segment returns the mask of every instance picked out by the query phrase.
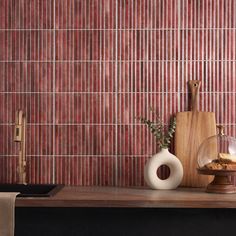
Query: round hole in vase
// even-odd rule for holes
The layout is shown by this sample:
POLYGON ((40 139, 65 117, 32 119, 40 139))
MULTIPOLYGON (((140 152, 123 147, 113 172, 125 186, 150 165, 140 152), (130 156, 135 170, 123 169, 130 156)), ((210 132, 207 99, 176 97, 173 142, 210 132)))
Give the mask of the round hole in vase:
POLYGON ((170 168, 166 165, 162 165, 157 169, 156 173, 158 177, 162 180, 164 180, 168 178, 169 178, 170 174, 170 168))
POLYGON ((168 149, 163 148, 160 152, 151 157, 147 162, 144 169, 144 176, 145 180, 149 187, 153 189, 176 189, 181 182, 183 177, 183 168, 181 163, 178 158, 169 152, 168 149), (166 165, 170 169, 170 173, 169 177, 163 180, 157 175, 157 171, 162 165, 166 165))

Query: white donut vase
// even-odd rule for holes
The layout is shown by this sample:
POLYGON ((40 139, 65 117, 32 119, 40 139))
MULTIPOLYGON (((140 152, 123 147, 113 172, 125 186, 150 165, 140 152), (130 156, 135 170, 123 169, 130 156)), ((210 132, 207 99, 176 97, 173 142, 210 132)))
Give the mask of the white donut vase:
POLYGON ((145 180, 149 187, 153 189, 174 189, 178 187, 182 180, 183 176, 183 167, 179 159, 168 151, 168 149, 162 149, 161 151, 150 158, 147 162, 145 166, 144 172, 144 176, 145 180), (158 168, 163 165, 164 165, 168 166, 170 170, 170 174, 168 178, 163 180, 158 177, 157 172, 158 168))

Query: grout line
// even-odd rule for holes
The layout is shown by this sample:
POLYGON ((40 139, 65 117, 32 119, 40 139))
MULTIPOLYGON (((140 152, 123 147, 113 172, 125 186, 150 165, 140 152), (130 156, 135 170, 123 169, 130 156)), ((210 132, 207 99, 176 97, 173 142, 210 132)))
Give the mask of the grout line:
MULTIPOLYGON (((221 35, 222 33, 221 42, 221 53, 222 57, 225 57, 225 49, 227 50, 226 44, 227 38, 227 36, 225 39, 224 34, 224 33, 222 30, 221 35)), ((221 120, 221 118, 220 114, 224 114, 224 108, 225 104, 221 103, 223 104, 218 104, 218 106, 220 106, 218 111, 219 111, 219 114, 218 114, 219 116, 219 120, 221 120)), ((223 6, 221 10, 221 15, 222 23, 224 26, 225 21, 224 23, 224 8, 223 6)), ((222 62, 221 67, 222 78, 224 78, 225 74, 224 72, 224 68, 225 68, 223 63, 222 62)), ((222 84, 223 86, 222 87, 225 85, 223 84, 222 84)), ((223 3, 224 5, 224 2, 223 3)))
MULTIPOLYGON (((178 50, 179 48, 178 54, 178 58, 179 59, 181 54, 183 51, 181 51, 180 38, 180 24, 181 16, 180 11, 181 13, 180 5, 180 1, 182 0, 179 0, 178 3, 178 36, 177 34, 178 40, 178 50)), ((178 59, 178 64, 177 70, 178 76, 178 86, 177 91, 179 91, 180 91, 180 62, 178 59)), ((178 92, 178 104, 177 106, 178 112, 182 106, 181 105, 181 100, 180 93, 178 92)), ((183 15, 182 17, 184 17, 183 15)), ((181 49, 183 50, 183 48, 181 49)))
POLYGON ((115 160, 115 184, 113 185, 117 186, 118 182, 118 161, 117 157, 118 151, 118 114, 118 0, 116 0, 115 4, 116 10, 115 9, 116 13, 115 19, 116 23, 115 22, 116 28, 115 35, 115 65, 116 69, 115 74, 115 111, 115 124, 116 122, 115 131, 115 155, 116 153, 115 160))
MULTIPOLYGON (((36 104, 35 113, 36 111, 39 115, 40 113, 40 106, 42 101, 43 100, 39 99, 40 94, 37 94, 37 98, 35 98, 39 101, 35 101, 37 105, 36 104)), ((38 175, 38 179, 41 184, 42 180, 45 177, 42 174, 41 170, 43 169, 39 168, 38 175)), ((43 136, 41 132, 38 132, 38 142, 41 143, 43 138, 43 136)), ((37 153, 43 154, 42 153, 42 149, 40 150, 39 144, 35 144, 37 145, 37 153)), ((45 37, 46 35, 46 48, 48 48, 48 36, 46 33, 45 37)), ((40 54, 40 43, 38 43, 38 57, 40 54)), ((37 160, 37 165, 40 166, 40 159, 37 160)), ((40 42, 40 34, 37 35, 38 39, 38 42, 40 42)), ((33 12, 35 12, 35 6, 36 2, 35 1, 33 12)), ((47 9, 46 7, 45 14, 47 14, 47 9)), ((39 77, 39 69, 38 71, 38 79, 39 77)), ((47 104, 45 107, 47 111, 47 104)), ((47 141, 47 136, 46 138, 46 143, 47 141)), ((36 50, 36 46, 35 44, 35 48, 36 50)), ((47 56, 47 53, 46 54, 47 56)))
POLYGON ((119 31, 175 31, 182 30, 180 31, 189 30, 199 30, 203 31, 212 30, 236 30, 236 28, 232 27, 225 28, 203 28, 195 27, 197 28, 192 27, 188 28, 178 28, 180 27, 174 28, 147 28, 149 27, 143 28, 96 28, 98 29, 94 28, 67 28, 69 29, 63 28, 59 28, 52 27, 54 28, 24 28, 26 29, 20 28, 15 28, 11 29, 9 28, 3 29, 5 28, 0 28, 0 31, 53 31, 51 32, 58 31, 116 31, 114 32, 119 31))
MULTIPOLYGON (((139 123, 58 123, 57 126, 82 126, 87 125, 87 126, 91 125, 102 126, 109 126, 113 125, 114 126, 116 125, 121 126, 128 125, 141 126, 145 126, 145 124, 139 123)), ((52 126, 55 124, 53 123, 27 123, 28 126, 52 126)), ((0 123, 0 126, 11 126, 16 125, 13 123, 0 123)), ((220 124, 225 126, 229 125, 236 126, 236 123, 220 123, 220 124)), ((168 123, 164 123, 164 125, 168 125, 168 123)), ((204 110, 203 112, 205 112, 204 110)))
MULTIPOLYGON (((95 157, 106 157, 110 158, 117 157, 134 157, 132 158, 141 157, 150 157, 151 154, 109 154, 100 154, 68 154, 62 155, 64 154, 55 154, 57 155, 50 154, 46 155, 48 154, 35 155, 37 154, 30 154, 26 156, 29 157, 35 157, 33 158, 40 157, 50 158, 61 157, 86 157, 90 158, 95 157)), ((18 155, 16 154, 0 154, 0 158, 8 157, 18 157, 18 155)))
MULTIPOLYGON (((102 79, 103 75, 102 68, 103 64, 102 66, 102 61, 100 61, 99 64, 99 77, 98 75, 99 81, 99 87, 101 90, 102 86, 102 79)), ((101 59, 102 55, 102 38, 103 34, 101 33, 99 36, 99 56, 101 59)), ((98 113, 101 120, 102 114, 102 106, 100 106, 99 109, 99 113, 98 113)), ((100 4, 100 22, 102 22, 102 8, 100 4)), ((99 171, 99 174, 97 175, 97 179, 102 179, 102 174, 101 172, 103 171, 99 171)), ((101 164, 101 160, 97 166, 98 170, 102 170, 101 164)), ((100 96, 99 100, 99 104, 102 104, 102 96, 100 96)), ((102 145, 102 140, 100 137, 99 144, 101 148, 102 145)))
MULTIPOLYGON (((106 94, 111 94, 116 95, 116 93, 119 94, 189 94, 189 92, 183 91, 160 91, 162 92, 154 91, 141 91, 137 92, 133 91, 134 92, 126 91, 116 91, 118 92, 100 91, 82 92, 75 92, 71 91, 63 92, 55 92, 57 91, 51 92, 36 92, 38 91, 32 92, 26 92, 20 91, 18 92, 0 92, 0 95, 5 94, 52 94, 53 96, 57 94, 67 94, 71 95, 75 94, 79 95, 82 94, 86 94, 90 95, 95 94, 101 94, 99 95, 106 94)), ((202 91, 198 93, 201 94, 235 94, 236 92, 236 91, 202 91)))
POLYGON ((0 63, 44 63, 88 63, 99 63, 103 62, 110 63, 117 63, 115 62, 123 63, 127 63, 144 62, 151 63, 156 62, 160 63, 167 62, 192 62, 190 63, 197 62, 236 62, 236 60, 234 59, 178 59, 180 60, 172 59, 174 60, 168 59, 154 59, 156 60, 149 59, 129 60, 85 60, 60 60, 54 59, 56 60, 0 60, 0 63))
POLYGON ((53 99, 52 103, 53 107, 52 106, 53 112, 53 135, 52 140, 53 150, 52 173, 52 182, 55 183, 55 155, 56 151, 55 146, 56 145, 55 138, 56 138, 55 131, 56 113, 55 109, 55 105, 56 93, 55 94, 56 86, 55 88, 56 82, 56 70, 55 66, 56 66, 55 62, 56 58, 56 33, 55 29, 56 25, 56 0, 54 0, 53 3, 53 99))
MULTIPOLYGON (((131 117, 135 116, 134 115, 134 110, 135 96, 133 96, 129 99, 131 99, 131 117)), ((135 176, 135 182, 137 182, 138 170, 138 166, 136 158, 135 161, 135 168, 134 172, 135 176)), ((130 74, 131 78, 134 78, 134 64, 131 64, 131 69, 130 74)), ((131 26, 133 27, 135 23, 134 19, 134 15, 132 15, 131 20, 131 26)), ((133 83, 134 83, 133 79, 131 79, 130 83, 129 92, 134 85, 133 83)), ((135 5, 133 0, 132 3, 132 10, 131 10, 133 13, 136 6, 136 3, 135 5)), ((132 40, 131 43, 131 48, 135 48, 135 40, 132 40)), ((131 128, 131 133, 132 137, 135 137, 135 134, 134 129, 131 128)), ((133 51, 131 54, 131 60, 134 60, 135 55, 133 51)), ((135 31, 133 31, 131 35, 133 36, 131 37, 135 37, 135 31)), ((132 139, 131 142, 132 144, 132 139)), ((133 118, 132 120, 134 120, 133 118)))

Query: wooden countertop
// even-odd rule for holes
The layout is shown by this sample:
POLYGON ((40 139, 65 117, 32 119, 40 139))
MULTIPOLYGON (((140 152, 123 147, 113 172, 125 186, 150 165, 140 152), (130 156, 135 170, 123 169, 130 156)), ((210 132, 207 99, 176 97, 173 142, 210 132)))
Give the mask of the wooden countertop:
POLYGON ((236 208, 236 194, 213 194, 205 193, 204 189, 192 188, 179 188, 176 190, 153 190, 141 188, 98 187, 72 187, 66 186, 55 195, 48 198, 16 198, 16 207, 103 207, 147 208, 236 208))

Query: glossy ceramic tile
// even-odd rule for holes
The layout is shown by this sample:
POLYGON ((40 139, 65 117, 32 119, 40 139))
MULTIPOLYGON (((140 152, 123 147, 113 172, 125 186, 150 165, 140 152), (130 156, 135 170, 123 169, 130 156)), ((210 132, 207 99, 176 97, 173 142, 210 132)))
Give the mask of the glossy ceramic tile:
POLYGON ((70 0, 57 0, 55 7, 56 17, 55 27, 58 29, 114 29, 115 27, 116 20, 115 16, 116 12, 116 1, 106 0, 88 0, 84 1, 70 0))
POLYGON ((25 0, 1 0, 0 5, 0 16, 1 14, 0 27, 2 29, 39 29, 37 28, 44 29, 53 28, 53 17, 54 19, 53 10, 53 0, 29 0, 31 1, 25 0))
POLYGON ((87 124, 73 124, 69 125, 57 125, 55 131, 56 135, 55 154, 58 155, 65 155, 63 156, 70 155, 110 155, 111 159, 116 153, 116 142, 115 144, 116 132, 115 125, 99 125, 95 124, 91 125, 87 124))
POLYGON ((30 123, 52 123, 53 118, 52 114, 52 103, 53 97, 52 99, 52 94, 44 93, 46 94, 38 93, 1 93, 0 96, 1 105, 0 110, 0 123, 4 124, 13 123, 15 122, 15 117, 16 111, 20 109, 24 109, 25 112, 27 112, 27 122, 30 123))
POLYGON ((0 42, 2 46, 0 57, 0 61, 47 61, 53 59, 53 35, 52 31, 48 30, 42 31, 44 30, 17 30, 0 30, 0 42))
POLYGON ((148 157, 146 156, 140 156, 136 157, 130 156, 120 156, 118 157, 117 170, 118 180, 117 185, 120 186, 142 186, 146 185, 144 181, 144 169, 145 163, 148 159, 148 157))
POLYGON ((29 183, 38 184, 38 183, 43 184, 49 184, 53 182, 53 177, 54 179, 53 172, 53 158, 49 156, 40 156, 36 155, 34 156, 29 156, 28 155, 27 160, 29 164, 27 168, 26 173, 27 173, 26 178, 29 183))
POLYGON ((52 63, 38 62, 0 62, 0 74, 1 78, 0 85, 0 93, 10 93, 43 92, 52 92, 53 80, 53 67, 52 63))
POLYGON ((153 0, 149 1, 143 0, 120 0, 117 5, 118 9, 118 28, 125 29, 129 28, 140 29, 154 29, 173 28, 177 28, 178 24, 178 6, 176 0, 159 1, 153 0))
POLYGON ((59 124, 95 124, 99 125, 99 124, 103 125, 108 124, 114 124, 116 120, 116 116, 115 105, 116 99, 114 94, 108 93, 79 93, 73 94, 69 93, 63 94, 65 93, 61 93, 56 95, 56 122, 59 124))
POLYGON ((33 123, 27 126, 27 135, 26 140, 27 144, 26 147, 26 151, 28 155, 48 156, 52 156, 53 154, 53 126, 51 125, 38 125, 33 123))
POLYGON ((1 167, 0 175, 0 179, 1 183, 15 183, 18 181, 17 168, 18 164, 17 160, 17 156, 10 155, 8 156, 1 156, 0 159, 0 169, 1 167))
POLYGON ((90 61, 104 60, 106 61, 115 60, 115 35, 116 37, 115 31, 101 30, 59 30, 56 33, 56 60, 63 61, 67 60, 90 61))
MULTIPOLYGON (((16 182, 17 157, 20 146, 13 142, 15 111, 22 108, 27 114, 27 157, 30 163, 27 170, 29 181, 33 183, 62 183, 72 185, 97 185, 144 186, 143 170, 146 160, 158 150, 154 139, 146 127, 135 118, 139 116, 146 116, 151 119, 155 118, 149 111, 149 107, 154 107, 167 125, 171 115, 179 111, 188 111, 190 106, 190 97, 187 81, 197 79, 202 82, 199 99, 199 111, 215 111, 217 123, 224 124, 229 135, 236 136, 236 16, 236 1, 231 0, 68 0, 1 0, 0 5, 0 92, 0 167, 2 171, 0 177, 0 182, 16 182)), ((168 170, 164 168, 158 172, 163 177, 168 176, 168 170)), ((169 150, 174 151, 173 144, 169 150)))
POLYGON ((116 66, 115 62, 110 62, 104 61, 96 62, 92 61, 84 62, 79 62, 72 61, 68 62, 57 62, 55 66, 55 74, 56 78, 55 84, 55 88, 57 92, 73 92, 90 93, 97 92, 95 93, 111 92, 115 93, 116 87, 116 82, 115 78, 116 74, 116 66))
POLYGON ((116 164, 115 159, 108 156, 92 156, 86 155, 88 156, 58 156, 56 159, 56 166, 55 170, 56 176, 56 182, 58 183, 70 185, 97 186, 113 186, 117 183, 115 182, 116 168, 116 164), (60 173, 64 173, 63 175, 60 173))

